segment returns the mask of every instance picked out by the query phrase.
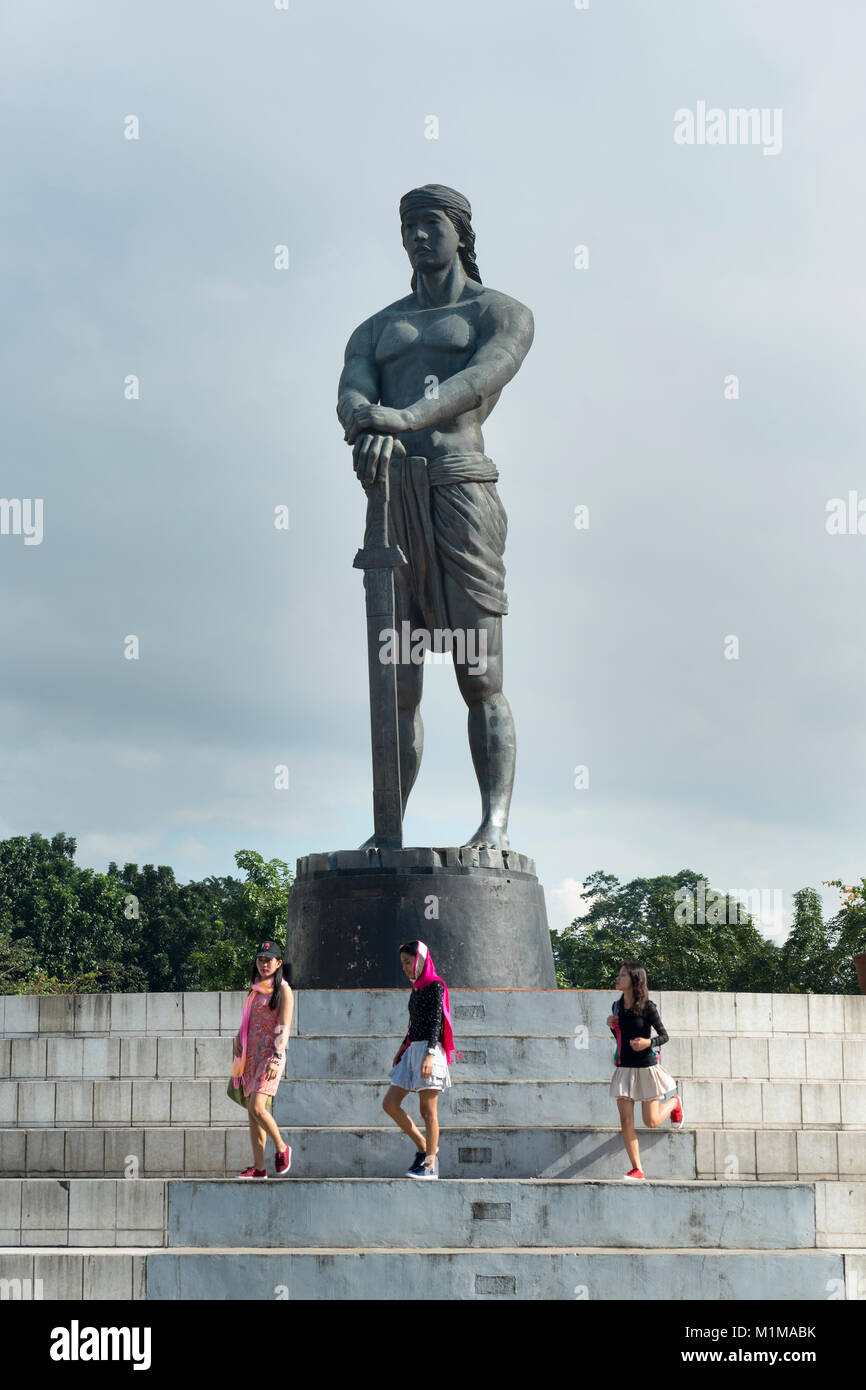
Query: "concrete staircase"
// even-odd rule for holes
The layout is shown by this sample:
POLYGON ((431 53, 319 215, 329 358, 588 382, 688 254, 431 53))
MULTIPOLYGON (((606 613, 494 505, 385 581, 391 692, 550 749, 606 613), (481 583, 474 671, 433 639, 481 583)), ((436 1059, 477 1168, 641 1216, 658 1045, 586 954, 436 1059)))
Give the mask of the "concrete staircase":
POLYGON ((665 1066, 680 1082, 687 1127, 638 1132, 647 1184, 622 1184, 626 1161, 609 1086, 613 1043, 604 1023, 614 991, 453 991, 454 1030, 464 1059, 452 1067, 453 1088, 440 1099, 442 1181, 421 1185, 402 1178, 412 1147, 380 1111, 388 1065, 405 1027, 407 991, 298 991, 287 1075, 274 1112, 293 1150, 293 1173, 285 1180, 246 1185, 226 1178, 250 1163, 246 1118, 224 1094, 243 993, 0 998, 0 1297, 40 1287, 44 1298, 608 1298, 645 1292, 648 1280, 669 1298, 819 1299, 866 1296, 866 997, 654 993, 671 1040, 662 1053, 665 1066))

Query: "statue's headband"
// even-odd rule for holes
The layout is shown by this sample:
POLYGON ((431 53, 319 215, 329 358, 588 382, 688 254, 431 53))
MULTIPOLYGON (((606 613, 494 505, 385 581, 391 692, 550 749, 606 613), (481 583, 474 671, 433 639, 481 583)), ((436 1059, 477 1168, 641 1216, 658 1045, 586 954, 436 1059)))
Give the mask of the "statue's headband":
POLYGON ((429 184, 410 190, 400 201, 399 210, 401 219, 411 210, 430 207, 462 214, 467 220, 471 220, 471 207, 469 201, 461 194, 452 188, 436 184, 429 184))

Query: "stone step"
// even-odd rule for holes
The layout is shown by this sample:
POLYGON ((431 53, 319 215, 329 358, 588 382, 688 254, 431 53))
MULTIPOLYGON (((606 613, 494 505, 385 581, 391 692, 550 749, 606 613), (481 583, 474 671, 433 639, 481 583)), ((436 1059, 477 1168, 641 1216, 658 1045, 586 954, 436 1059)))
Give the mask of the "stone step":
POLYGON ((23 1080, 170 1080, 174 1079, 227 1080, 233 1061, 233 1043, 230 1037, 191 1037, 78 1037, 14 1038, 0 1041, 0 1077, 23 1080))
MULTIPOLYGON (((239 1026, 245 991, 187 993, 35 996, 0 995, 0 1033, 7 1037, 66 1036, 232 1036, 239 1026)), ((829 1036, 866 1039, 866 995, 781 995, 738 993, 652 991, 670 1036, 829 1036)), ((595 991, 569 990, 542 991, 454 990, 451 995, 455 1036, 567 1037, 584 1028, 590 1036, 610 1037, 604 1022, 616 993, 612 989, 595 991)), ((293 1030, 305 1035, 375 1035, 401 1037, 406 1029, 408 990, 297 991, 293 1030)))
POLYGON ((643 1248, 695 1248, 792 1249, 831 1246, 854 1248, 866 1247, 866 1183, 762 1183, 649 1181, 641 1183, 576 1179, 459 1179, 422 1183, 406 1179, 300 1179, 226 1183, 218 1180, 167 1180, 167 1245, 202 1246, 266 1245, 303 1246, 405 1246, 409 1237, 413 1248, 531 1246, 549 1243, 616 1247, 633 1243, 636 1230, 643 1248))
POLYGON ((237 1031, 246 991, 136 994, 111 994, 36 996, 0 995, 0 1033, 7 1037, 66 1036, 181 1036, 185 1033, 198 1036, 232 1035, 237 1031))
MULTIPOLYGON (((866 1041, 822 1038, 674 1038, 661 1049, 661 1063, 675 1078, 817 1081, 866 1081, 866 1041)), ((457 1042, 462 1059, 453 1063, 452 1079, 476 1080, 569 1080, 610 1081, 614 1062, 614 1040, 579 1035, 568 1037, 516 1037, 493 1034, 457 1042)), ((297 1079, 378 1080, 390 1066, 395 1049, 391 1038, 300 1036, 289 1043, 286 1074, 297 1079)))
MULTIPOLYGON (((866 996, 780 995, 654 991, 653 996, 669 1034, 740 1036, 825 1036, 866 1038, 866 996)), ((456 1038, 487 1035, 523 1037, 538 1036, 566 1037, 584 1029, 591 1036, 611 1038, 605 1022, 617 992, 612 990, 507 991, 503 990, 472 991, 454 990, 451 995, 453 1025, 456 1038)), ((403 1035, 407 1013, 407 995, 402 991, 301 991, 298 1003, 300 1035, 403 1035)))
POLYGON ((318 1250, 159 1251, 146 1256, 146 1297, 152 1300, 257 1299, 394 1301, 396 1289, 404 1300, 642 1300, 651 1291, 667 1300, 746 1300, 799 1301, 833 1298, 866 1298, 866 1253, 823 1250, 782 1251, 674 1250, 503 1247, 499 1249, 382 1250, 373 1248, 318 1250))
MULTIPOLYGON (((229 1076, 234 1052, 230 1037, 18 1038, 0 1040, 0 1078, 19 1080, 187 1079, 218 1080, 229 1076)), ((673 1038, 662 1050, 662 1064, 675 1078, 718 1079, 763 1079, 801 1081, 866 1081, 866 1041, 823 1038, 705 1038, 673 1038)), ((582 1036, 554 1037, 488 1035, 460 1041, 461 1060, 454 1060, 454 1076, 466 1080, 610 1080, 613 1064, 613 1041, 582 1036)), ((295 1036, 288 1049, 287 1077, 300 1079, 383 1080, 399 1043, 395 1037, 343 1036, 295 1036)))
POLYGON ((375 1301, 394 1302, 396 1289, 406 1300, 539 1300, 590 1301, 646 1298, 648 1289, 670 1301, 823 1301, 827 1299, 866 1299, 866 1252, 834 1249, 788 1250, 651 1250, 548 1246, 540 1248, 503 1247, 496 1250, 456 1248, 429 1250, 363 1248, 343 1249, 256 1249, 242 1246, 229 1251, 184 1249, 159 1250, 44 1247, 0 1252, 0 1279, 8 1297, 80 1302, 94 1300, 375 1301))
MULTIPOLYGON (((130 1172, 140 1177, 227 1177, 247 1167, 251 1160, 247 1125, 231 1127, 45 1128, 0 1131, 0 1177, 121 1177, 130 1172)), ((786 1181, 801 1180, 866 1179, 866 1130, 672 1130, 666 1127, 650 1131, 637 1127, 644 1170, 654 1177, 786 1181)), ((445 1127, 440 1132, 440 1160, 443 1177, 622 1177, 625 1155, 619 1128, 503 1127, 445 1127)), ((294 1177, 398 1177, 411 1159, 411 1144, 391 1125, 373 1127, 283 1127, 283 1136, 292 1147, 294 1177)), ((267 1164, 273 1171, 273 1152, 269 1146, 267 1164)))
POLYGON ((146 1299, 147 1255, 141 1248, 68 1248, 46 1245, 36 1248, 0 1250, 0 1297, 10 1300, 95 1301, 126 1301, 146 1299))
MULTIPOLYGON (((20 1081, 0 1078, 0 1127, 207 1125, 246 1124, 246 1115, 226 1094, 227 1080, 20 1081)), ((758 1080, 684 1080, 679 1085, 688 1127, 781 1128, 856 1128, 866 1126, 866 1082, 798 1082, 758 1080)), ((464 1081, 458 1078, 440 1099, 440 1114, 444 1124, 606 1126, 617 1111, 607 1082, 571 1080, 464 1081)), ((388 1084, 384 1076, 380 1081, 292 1080, 280 1086, 274 1107, 275 1119, 283 1125, 375 1125, 381 1123, 381 1103, 388 1084)))
MULTIPOLYGON (((0 1041, 0 1078, 19 1080, 185 1079, 216 1080, 229 1076, 234 1052, 230 1037, 136 1038, 14 1038, 0 1041)), ((866 1081, 866 1041, 828 1038, 705 1038, 673 1038, 662 1050, 662 1064, 675 1078, 716 1079, 764 1079, 796 1081, 866 1081)), ((585 1035, 558 1037, 489 1035, 460 1041, 461 1059, 454 1062, 454 1076, 466 1080, 610 1080, 613 1064, 613 1040, 591 1039, 585 1035)), ((295 1036, 288 1049, 287 1077, 300 1079, 383 1080, 398 1046, 396 1037, 342 1036, 295 1036)))
MULTIPOLYGON (((688 1127, 866 1127, 866 1083, 796 1083, 753 1080, 683 1080, 679 1087, 688 1127)), ((609 1096, 609 1082, 543 1080, 474 1082, 457 1080, 440 1098, 440 1114, 444 1123, 495 1125, 557 1125, 606 1126, 616 1112, 615 1101, 609 1096)), ((345 1124, 350 1118, 360 1124, 376 1124, 381 1110, 382 1082, 298 1081, 280 1087, 273 1111, 279 1124, 345 1124)))
POLYGON ((30 1081, 0 1080, 0 1127, 115 1126, 181 1124, 189 1126, 219 1124, 247 1124, 246 1112, 226 1097, 227 1077, 218 1081, 160 1080, 96 1080, 30 1081))
POLYGON ((77 1246, 95 1247, 163 1247, 166 1243, 166 1180, 156 1179, 73 1178, 69 1179, 35 1178, 1 1178, 0 1183, 0 1247, 77 1246))
POLYGON ((474 1247, 534 1247, 547 1244, 617 1248, 633 1243, 638 1231, 642 1249, 759 1249, 866 1248, 866 1182, 760 1183, 652 1180, 641 1183, 576 1179, 453 1179, 422 1183, 403 1178, 295 1179, 238 1182, 216 1179, 4 1178, 0 1180, 0 1246, 173 1247, 404 1248, 408 1238, 415 1249, 474 1247))
MULTIPOLYGON (((0 1177, 90 1176, 121 1177, 128 1172, 140 1177, 232 1177, 252 1162, 247 1126, 231 1128, 41 1129, 0 1131, 0 1177)), ((619 1129, 602 1130, 457 1128, 440 1130, 440 1162, 443 1175, 451 1177, 586 1177, 621 1178, 628 1167, 619 1129)), ((362 1128, 285 1127, 282 1134, 293 1150, 293 1175, 303 1177, 402 1177, 414 1155, 411 1143, 393 1125, 362 1128)), ((655 1176, 696 1178, 694 1133, 667 1129, 640 1133, 642 1159, 655 1176)), ((273 1172, 273 1149, 269 1146, 266 1165, 273 1172)), ((788 1176, 797 1178, 796 1167, 788 1176)))

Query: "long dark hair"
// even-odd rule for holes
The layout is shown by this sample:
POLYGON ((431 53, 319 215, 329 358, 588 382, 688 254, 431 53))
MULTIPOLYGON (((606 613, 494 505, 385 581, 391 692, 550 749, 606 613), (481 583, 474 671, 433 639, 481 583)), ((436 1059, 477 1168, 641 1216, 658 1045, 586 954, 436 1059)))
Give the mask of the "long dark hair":
POLYGON ((481 284, 481 278, 476 259, 475 246, 475 233, 467 216, 457 210, 445 209, 445 212, 464 244, 458 248, 458 254, 467 277, 481 284))
MULTIPOLYGON (((268 1007, 272 1010, 277 1009, 280 999, 281 985, 284 981, 291 987, 291 976, 292 970, 291 963, 284 960, 272 976, 273 984, 273 990, 268 1001, 268 1007)), ((250 980, 250 988, 260 978, 257 969, 257 959, 254 957, 250 980)))
POLYGON ((646 970, 638 962, 623 962, 623 966, 629 974, 631 981, 633 993, 633 999, 631 1010, 636 1016, 641 1016, 648 1001, 648 984, 646 970))

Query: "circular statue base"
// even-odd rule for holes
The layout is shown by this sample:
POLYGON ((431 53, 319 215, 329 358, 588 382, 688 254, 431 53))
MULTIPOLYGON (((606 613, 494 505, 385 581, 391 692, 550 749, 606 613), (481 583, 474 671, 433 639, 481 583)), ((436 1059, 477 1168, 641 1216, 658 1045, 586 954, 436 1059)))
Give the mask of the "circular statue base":
POLYGON ((532 860, 513 851, 454 848, 357 849, 300 858, 289 900, 286 950, 297 989, 406 988, 397 948, 407 940, 420 939, 428 943, 437 971, 452 988, 551 989, 556 983, 544 897, 532 860))

